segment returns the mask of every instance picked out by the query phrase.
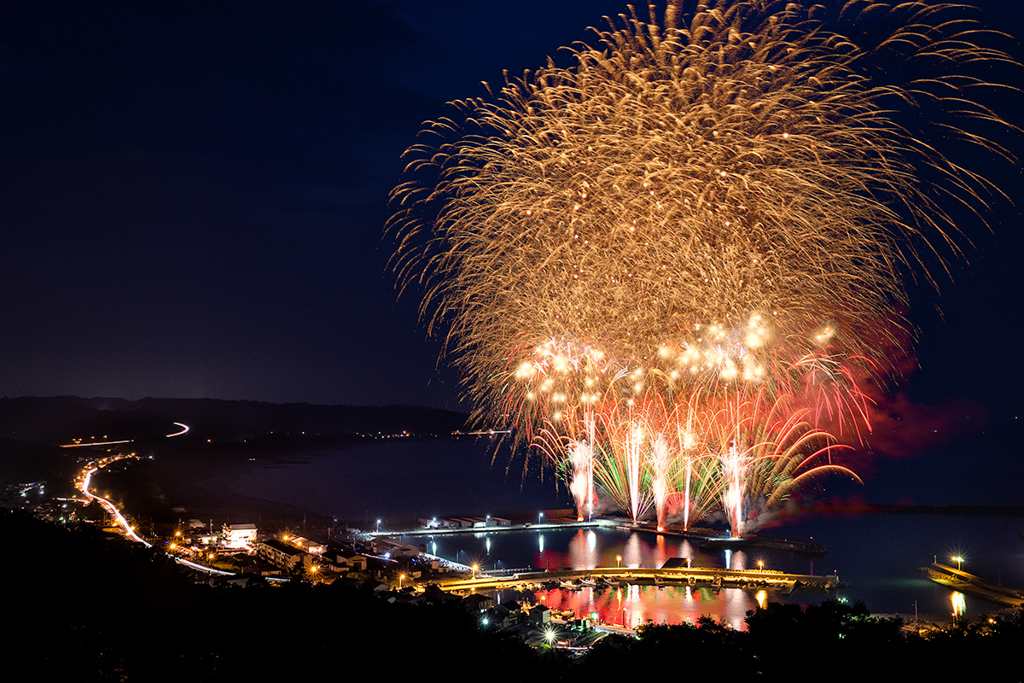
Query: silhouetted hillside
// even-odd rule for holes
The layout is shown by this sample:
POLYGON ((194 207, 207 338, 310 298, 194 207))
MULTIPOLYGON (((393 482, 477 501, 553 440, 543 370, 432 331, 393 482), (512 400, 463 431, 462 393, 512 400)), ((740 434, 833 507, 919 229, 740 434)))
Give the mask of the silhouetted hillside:
POLYGON ((240 439, 271 433, 299 433, 332 435, 351 433, 446 433, 462 428, 469 416, 457 412, 413 406, 366 406, 320 405, 304 403, 276 404, 252 401, 233 401, 210 399, 171 399, 149 398, 133 401, 116 398, 26 397, 0 399, 0 439, 65 443, 75 438, 106 437, 110 439, 156 437, 176 431, 175 422, 188 423, 195 435, 213 439, 240 439))

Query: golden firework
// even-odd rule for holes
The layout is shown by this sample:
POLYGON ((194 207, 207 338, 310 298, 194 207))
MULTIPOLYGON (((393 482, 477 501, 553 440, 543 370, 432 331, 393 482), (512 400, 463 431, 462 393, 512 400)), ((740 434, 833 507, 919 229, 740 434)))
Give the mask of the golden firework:
MULTIPOLYGON (((988 35, 951 5, 849 2, 831 16, 823 7, 765 1, 705 0, 688 17, 674 0, 660 17, 652 5, 647 19, 625 14, 570 51, 572 66, 549 65, 507 83, 491 97, 456 101, 455 116, 426 124, 426 141, 408 150, 407 181, 395 189, 388 229, 398 242, 393 261, 401 286, 423 287, 422 314, 464 373, 474 405, 530 435, 551 430, 569 439, 594 423, 593 414, 615 415, 652 390, 666 402, 713 414, 728 398, 768 386, 770 396, 795 396, 795 411, 821 399, 855 423, 866 422, 866 407, 853 375, 886 373, 886 348, 908 338, 903 277, 958 251, 957 226, 944 208, 950 199, 976 208, 992 186, 977 173, 946 157, 907 112, 926 111, 946 133, 993 154, 1006 152, 968 127, 972 121, 1001 122, 971 95, 988 84, 971 74, 980 66, 1013 62, 1004 52, 978 44, 988 35)), ((604 437, 630 428, 605 425, 604 437)))

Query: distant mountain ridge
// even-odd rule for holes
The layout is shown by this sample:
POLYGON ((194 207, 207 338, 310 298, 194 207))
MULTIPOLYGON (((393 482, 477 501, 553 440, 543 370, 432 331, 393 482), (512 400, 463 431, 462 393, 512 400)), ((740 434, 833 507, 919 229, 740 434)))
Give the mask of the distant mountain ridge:
POLYGON ((296 403, 278 404, 245 400, 145 398, 133 401, 121 398, 59 396, 0 398, 0 440, 64 443, 76 438, 105 437, 111 439, 151 437, 175 432, 174 421, 188 424, 195 435, 213 439, 249 438, 270 433, 344 434, 400 433, 404 431, 414 434, 446 433, 465 428, 469 416, 465 413, 417 406, 361 406, 296 403))

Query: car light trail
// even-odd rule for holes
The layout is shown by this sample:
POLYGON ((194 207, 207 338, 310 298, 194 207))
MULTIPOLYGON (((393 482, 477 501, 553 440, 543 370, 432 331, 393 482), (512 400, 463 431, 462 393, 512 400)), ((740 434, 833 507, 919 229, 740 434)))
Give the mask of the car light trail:
POLYGON ((183 423, 178 422, 172 423, 182 428, 181 431, 166 435, 167 438, 169 438, 183 435, 189 432, 190 430, 189 426, 183 423))
MULTIPOLYGON (((142 544, 148 548, 152 548, 153 544, 147 541, 135 532, 118 508, 112 502, 89 491, 90 482, 93 474, 101 468, 94 467, 84 474, 80 490, 88 498, 99 502, 124 530, 127 537, 134 541, 142 544)), ((235 573, 201 565, 176 556, 170 553, 164 553, 179 564, 184 565, 195 570, 211 574, 227 576, 235 575, 235 573)), ((187 432, 187 426, 181 424, 187 432)))

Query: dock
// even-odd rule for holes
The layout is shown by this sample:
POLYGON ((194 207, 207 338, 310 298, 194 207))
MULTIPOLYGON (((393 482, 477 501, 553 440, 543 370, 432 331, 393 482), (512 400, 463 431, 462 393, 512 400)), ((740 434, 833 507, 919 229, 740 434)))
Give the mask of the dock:
POLYGON ((520 588, 533 584, 590 579, 610 580, 628 584, 684 585, 718 588, 759 588, 772 589, 788 593, 797 587, 817 589, 829 591, 839 587, 838 577, 831 575, 824 576, 792 574, 770 570, 730 570, 715 568, 664 567, 660 569, 639 568, 600 567, 591 569, 524 572, 508 577, 480 576, 474 579, 461 579, 443 582, 438 584, 441 589, 449 592, 520 588))
POLYGON ((1021 591, 989 583, 979 577, 956 568, 933 562, 930 566, 918 568, 934 582, 964 593, 1006 606, 1018 608, 1024 607, 1024 595, 1021 591))

